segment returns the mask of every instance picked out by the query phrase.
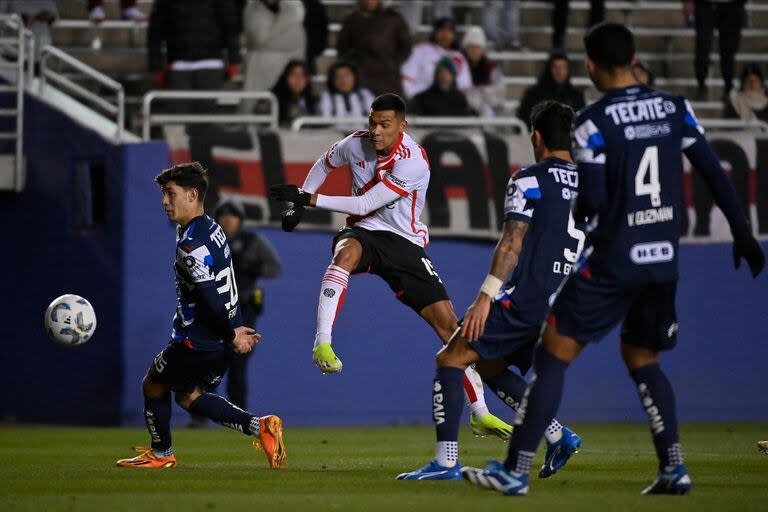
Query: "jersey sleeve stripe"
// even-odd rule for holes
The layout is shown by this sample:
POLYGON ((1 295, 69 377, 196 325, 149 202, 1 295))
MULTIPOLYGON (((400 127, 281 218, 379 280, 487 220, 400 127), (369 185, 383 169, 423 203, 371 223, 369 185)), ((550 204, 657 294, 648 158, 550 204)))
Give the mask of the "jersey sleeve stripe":
POLYGON ((531 223, 531 216, 526 214, 512 211, 505 213, 505 220, 521 221, 527 223, 531 223))
POLYGON ((386 177, 382 178, 382 182, 386 187, 395 192, 402 197, 408 197, 408 192, 401 188, 395 185, 386 177))

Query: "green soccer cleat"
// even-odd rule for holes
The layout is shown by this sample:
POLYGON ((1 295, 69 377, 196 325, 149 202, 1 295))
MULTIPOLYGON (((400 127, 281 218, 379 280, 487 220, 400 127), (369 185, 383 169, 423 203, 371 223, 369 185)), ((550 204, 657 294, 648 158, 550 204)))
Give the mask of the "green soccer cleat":
POLYGON ((768 440, 764 441, 760 441, 756 444, 760 450, 767 455, 768 455, 768 440))
POLYGON ((470 427, 474 435, 478 437, 484 437, 488 435, 492 435, 496 436, 503 441, 508 441, 511 436, 513 428, 502 420, 492 414, 488 414, 477 420, 474 416, 470 416, 470 427))
POLYGON ((329 373, 336 373, 341 372, 343 365, 339 358, 336 355, 329 342, 317 344, 313 349, 313 360, 315 364, 324 374, 329 373))

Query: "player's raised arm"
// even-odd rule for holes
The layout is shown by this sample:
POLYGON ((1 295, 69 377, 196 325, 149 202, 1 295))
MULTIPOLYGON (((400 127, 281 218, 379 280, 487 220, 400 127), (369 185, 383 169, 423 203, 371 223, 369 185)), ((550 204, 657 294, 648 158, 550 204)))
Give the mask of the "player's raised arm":
POLYGON ((698 122, 689 103, 686 99, 685 103, 684 134, 682 141, 682 149, 694 168, 703 178, 713 196, 715 202, 724 214, 729 224, 734 239, 733 252, 735 266, 739 269, 741 257, 745 259, 750 267, 752 274, 756 277, 762 270, 765 264, 765 257, 759 244, 752 234, 749 223, 738 202, 735 192, 718 159, 704 136, 704 130, 698 122))

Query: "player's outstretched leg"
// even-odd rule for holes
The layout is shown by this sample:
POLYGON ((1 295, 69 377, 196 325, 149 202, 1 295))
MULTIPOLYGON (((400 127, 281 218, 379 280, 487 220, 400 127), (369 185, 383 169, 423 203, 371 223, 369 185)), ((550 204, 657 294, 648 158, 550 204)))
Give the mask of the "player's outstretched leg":
POLYGON ((491 435, 495 436, 504 441, 508 440, 512 432, 512 427, 508 424, 496 416, 490 413, 485 400, 483 381, 473 366, 468 366, 465 371, 463 382, 466 400, 470 414, 470 428, 474 435, 478 437, 483 437, 491 435))
POLYGON ((337 243, 331 265, 327 268, 322 280, 317 313, 317 326, 313 349, 313 361, 323 373, 339 373, 344 366, 331 347, 333 325, 343 304, 348 286, 349 276, 359 263, 362 256, 362 244, 353 238, 344 238, 337 243))
POLYGON ((221 425, 254 437, 254 448, 263 449, 271 469, 280 469, 285 464, 286 452, 283 437, 282 419, 274 415, 259 417, 236 406, 220 396, 212 393, 203 393, 196 389, 193 393, 187 394, 177 393, 176 400, 179 405, 193 414, 206 417, 221 425))
POLYGON ((521 404, 515 428, 510 441, 508 457, 503 465, 492 462, 484 469, 464 467, 461 475, 470 482, 481 487, 496 490, 508 495, 526 495, 529 487, 529 476, 536 448, 557 410, 562 396, 565 372, 569 364, 580 353, 581 347, 575 341, 557 334, 553 327, 547 326, 544 332, 543 341, 536 347, 533 364, 534 372, 521 404))
MULTIPOLYGON (((471 366, 466 366, 465 375, 463 382, 466 400, 472 413, 470 423, 473 433, 479 436, 494 435, 505 441, 509 439, 512 431, 512 427, 494 415, 489 412, 485 401, 484 390, 482 381, 471 366)), ((420 314, 432 327, 446 346, 455 338, 459 337, 460 329, 450 300, 441 300, 430 305, 421 310, 420 314)))
POLYGON ((659 473, 653 483, 643 490, 643 494, 686 494, 690 491, 692 482, 684 463, 679 437, 674 390, 659 364, 658 353, 649 349, 622 343, 622 355, 636 385, 642 406, 648 415, 650 428, 659 464, 659 473))
POLYGON ((151 445, 148 449, 136 447, 141 453, 136 457, 118 460, 116 464, 120 467, 151 468, 170 468, 176 466, 176 460, 172 450, 172 440, 170 424, 172 409, 170 392, 165 385, 153 378, 150 372, 144 379, 142 383, 145 404, 144 409, 145 422, 151 438, 151 445))
MULTIPOLYGON (((553 419, 548 426, 544 434, 547 446, 547 450, 544 463, 540 469, 539 478, 546 478, 550 477, 559 471, 577 451, 581 444, 581 439, 574 431, 560 424, 557 420, 553 419)), ((517 413, 527 387, 527 381, 520 375, 506 368, 492 377, 487 377, 485 381, 497 396, 507 405, 517 413)))

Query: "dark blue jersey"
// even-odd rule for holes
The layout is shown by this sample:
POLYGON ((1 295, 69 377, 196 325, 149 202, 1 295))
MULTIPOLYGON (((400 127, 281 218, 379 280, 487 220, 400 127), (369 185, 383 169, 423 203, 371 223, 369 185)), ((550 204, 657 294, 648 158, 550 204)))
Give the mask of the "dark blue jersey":
POLYGON ((522 320, 536 326, 544 321, 554 294, 565 276, 569 274, 585 241, 585 233, 574 222, 571 212, 571 200, 578 191, 578 174, 576 165, 560 159, 550 158, 519 171, 509 182, 505 203, 505 219, 529 223, 517 264, 499 298, 504 307, 514 307, 522 320))
POLYGON ((595 223, 588 235, 584 254, 590 269, 617 281, 626 283, 669 282, 677 279, 677 257, 682 218, 686 213, 683 201, 683 177, 682 152, 686 154, 696 170, 702 174, 731 225, 746 226, 746 220, 739 208, 732 189, 717 159, 712 153, 689 103, 681 97, 668 94, 643 86, 609 90, 599 101, 581 110, 575 120, 573 154, 578 165, 580 184, 576 210, 576 217, 590 216, 595 223))
POLYGON ((178 228, 174 268, 176 280, 177 310, 173 320, 172 340, 198 350, 217 350, 234 339, 234 328, 243 325, 230 249, 222 228, 206 214, 192 220, 187 226, 178 228))

